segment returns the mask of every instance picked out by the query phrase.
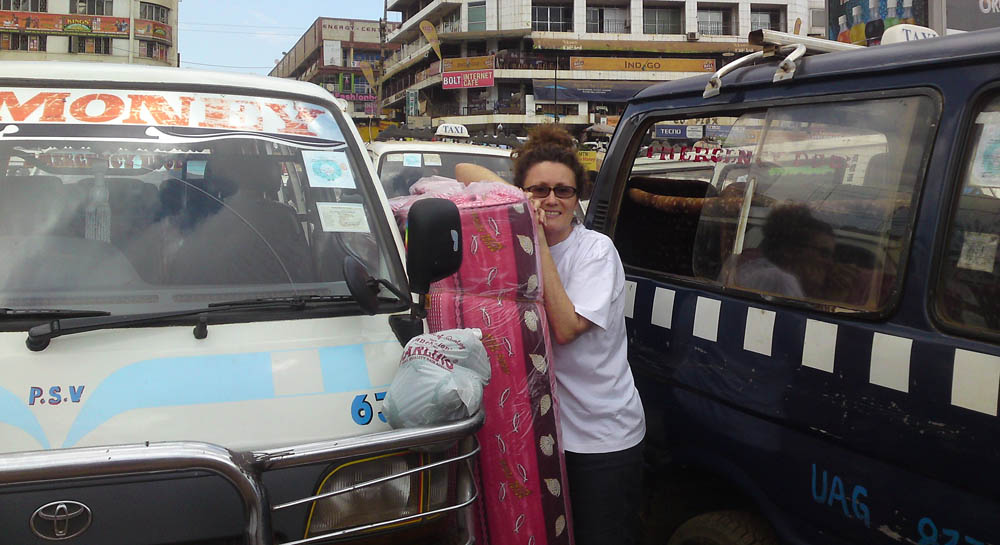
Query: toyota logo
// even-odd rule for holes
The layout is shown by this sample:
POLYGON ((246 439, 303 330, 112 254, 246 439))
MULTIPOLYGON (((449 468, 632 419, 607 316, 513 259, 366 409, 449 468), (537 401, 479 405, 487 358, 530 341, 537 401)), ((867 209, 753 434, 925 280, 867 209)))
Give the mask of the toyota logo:
POLYGON ((92 514, 90 508, 79 502, 66 500, 49 503, 37 509, 33 514, 30 520, 30 526, 34 534, 44 539, 54 541, 70 539, 79 535, 88 529, 92 521, 92 514))

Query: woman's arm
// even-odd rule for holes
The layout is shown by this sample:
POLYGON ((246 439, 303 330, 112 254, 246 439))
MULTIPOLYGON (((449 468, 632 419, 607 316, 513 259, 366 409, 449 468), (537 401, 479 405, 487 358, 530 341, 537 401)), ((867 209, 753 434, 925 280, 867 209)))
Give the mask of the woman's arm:
POLYGON ((488 168, 472 163, 457 163, 454 168, 455 172, 455 178, 460 182, 466 185, 474 182, 487 181, 509 183, 508 181, 504 180, 497 174, 488 168))
POLYGON ((552 335, 556 343, 563 345, 571 342, 590 329, 593 325, 590 321, 576 313, 575 307, 565 290, 553 259, 544 238, 544 232, 540 230, 539 237, 540 253, 545 307, 552 335))

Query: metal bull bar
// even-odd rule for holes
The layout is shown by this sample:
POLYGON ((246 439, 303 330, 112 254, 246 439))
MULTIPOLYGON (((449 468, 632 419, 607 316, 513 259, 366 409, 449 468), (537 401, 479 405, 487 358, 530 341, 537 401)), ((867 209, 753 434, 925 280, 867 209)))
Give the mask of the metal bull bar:
POLYGON ((230 481, 242 500, 245 514, 245 542, 249 545, 274 545, 270 512, 371 486, 441 465, 465 463, 469 471, 467 498, 459 498, 456 504, 416 515, 336 531, 284 544, 297 545, 362 532, 419 518, 461 509, 473 503, 479 495, 471 475, 471 460, 480 451, 473 434, 483 425, 484 415, 481 411, 467 419, 439 426, 395 430, 360 436, 274 449, 247 452, 233 451, 214 444, 197 442, 170 442, 26 452, 0 455, 0 487, 33 483, 139 475, 148 475, 182 471, 206 471, 230 481), (270 505, 261 477, 264 471, 294 467, 466 439, 471 440, 457 456, 363 483, 345 489, 303 498, 275 506, 270 505))

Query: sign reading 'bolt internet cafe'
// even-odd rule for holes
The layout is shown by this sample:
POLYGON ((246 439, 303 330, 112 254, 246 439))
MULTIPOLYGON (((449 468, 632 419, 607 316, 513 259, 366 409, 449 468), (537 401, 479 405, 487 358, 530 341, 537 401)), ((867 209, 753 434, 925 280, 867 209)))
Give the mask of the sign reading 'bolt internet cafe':
POLYGON ((442 84, 444 89, 458 89, 467 88, 490 87, 494 87, 494 72, 492 68, 485 70, 479 70, 455 72, 447 72, 443 74, 442 84))

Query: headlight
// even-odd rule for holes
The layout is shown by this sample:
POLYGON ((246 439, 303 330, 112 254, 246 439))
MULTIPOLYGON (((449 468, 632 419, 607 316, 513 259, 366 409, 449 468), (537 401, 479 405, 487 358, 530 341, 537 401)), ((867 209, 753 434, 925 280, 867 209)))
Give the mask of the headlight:
MULTIPOLYGON (((451 490, 448 465, 414 473, 326 498, 313 502, 307 525, 306 538, 348 528, 389 521, 430 511, 447 505, 451 490)), ((406 451, 354 461, 338 466, 323 479, 316 493, 318 495, 340 490, 344 490, 361 483, 398 474, 440 459, 440 455, 406 451)), ((379 528, 383 529, 421 522, 422 517, 379 528)))

